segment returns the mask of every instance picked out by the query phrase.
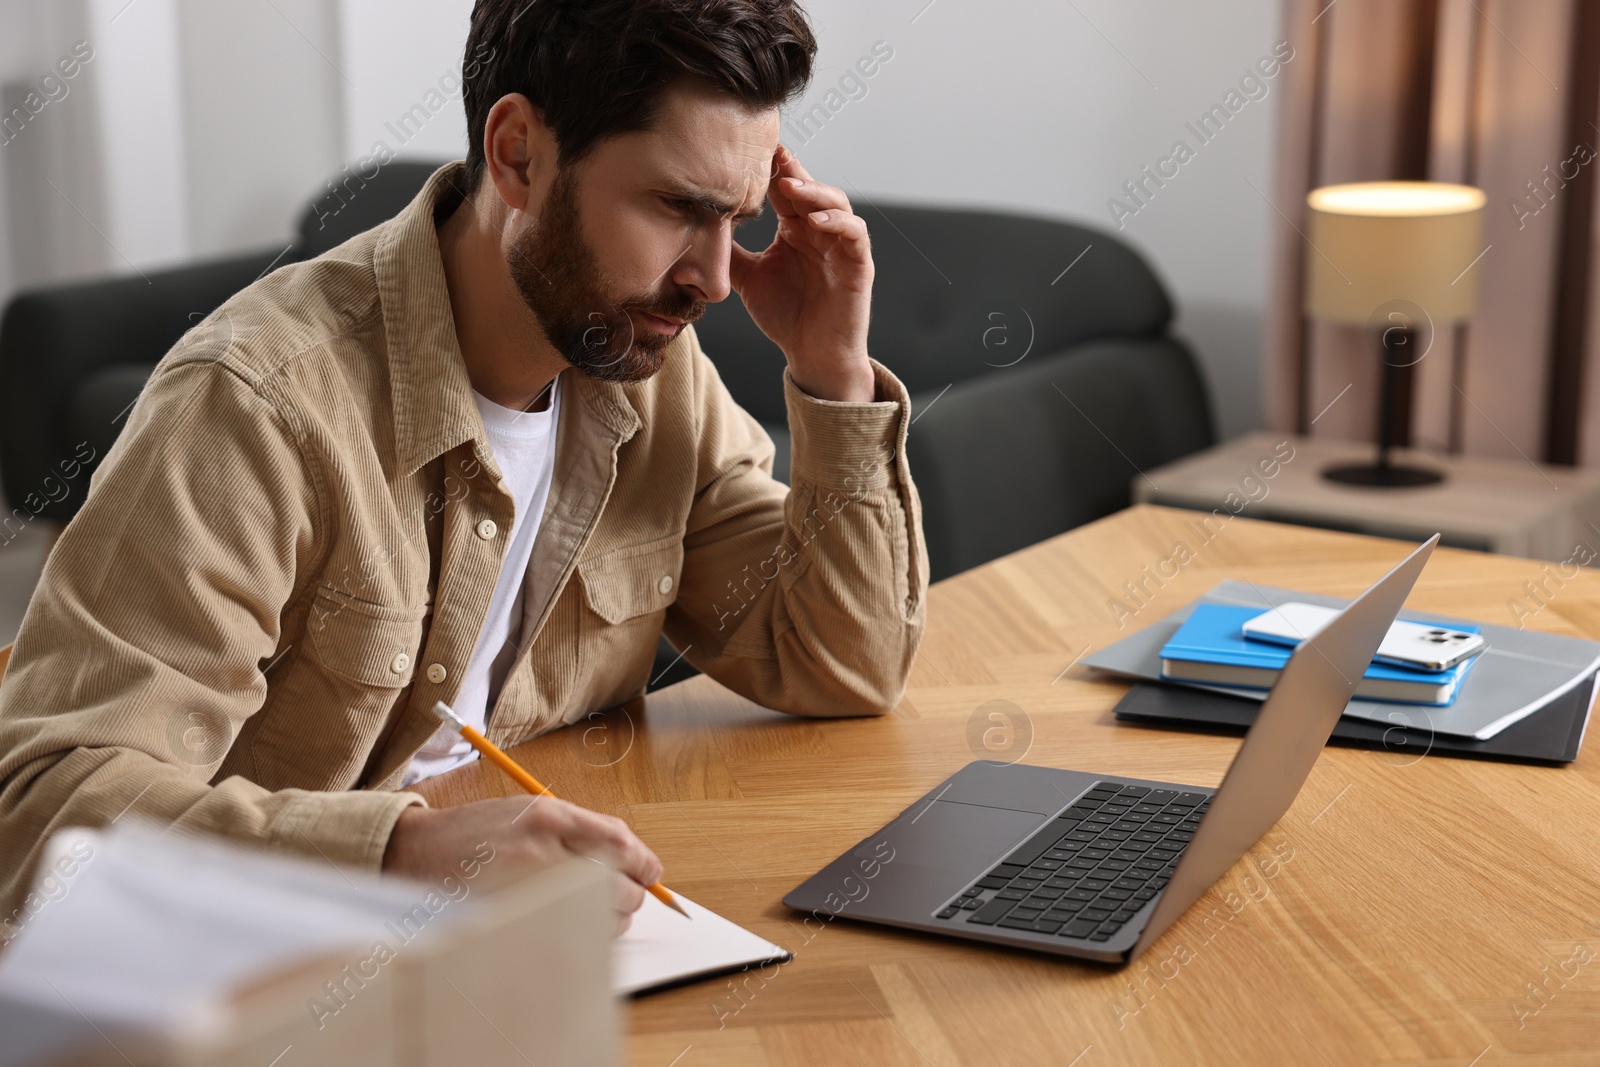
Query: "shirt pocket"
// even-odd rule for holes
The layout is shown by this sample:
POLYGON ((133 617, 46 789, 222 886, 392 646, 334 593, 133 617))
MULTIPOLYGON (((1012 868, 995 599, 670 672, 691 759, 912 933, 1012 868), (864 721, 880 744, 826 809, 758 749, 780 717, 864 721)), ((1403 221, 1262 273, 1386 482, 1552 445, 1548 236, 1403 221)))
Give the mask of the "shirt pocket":
POLYGON ((577 569, 588 611, 583 625, 581 653, 591 685, 591 697, 580 702, 580 712, 613 706, 639 694, 647 684, 666 610, 676 599, 685 552, 680 533, 666 538, 613 550, 579 562, 577 569))
POLYGON ((343 681, 380 689, 400 689, 411 682, 422 637, 426 607, 400 608, 380 605, 346 596, 324 588, 317 590, 307 622, 306 641, 314 657, 330 673, 343 681))
POLYGON ((643 615, 663 612, 675 599, 684 556, 681 535, 673 534, 667 538, 614 550, 579 562, 578 569, 586 601, 593 612, 610 625, 618 625, 643 615))
POLYGON ((306 620, 301 653, 283 664, 283 678, 269 677, 268 708, 250 746, 258 784, 273 790, 292 788, 339 790, 354 788, 373 749, 408 692, 422 640, 427 607, 392 607, 370 603, 319 587, 306 620))

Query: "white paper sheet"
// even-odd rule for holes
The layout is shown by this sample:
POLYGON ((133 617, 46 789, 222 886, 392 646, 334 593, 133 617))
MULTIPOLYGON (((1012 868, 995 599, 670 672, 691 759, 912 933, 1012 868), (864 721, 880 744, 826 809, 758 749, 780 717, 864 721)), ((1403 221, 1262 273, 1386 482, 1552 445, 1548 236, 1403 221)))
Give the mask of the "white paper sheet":
POLYGON ((690 979, 708 977, 749 966, 790 959, 791 953, 675 892, 676 899, 693 918, 688 920, 648 894, 627 932, 617 939, 614 953, 613 990, 619 994, 631 994, 690 979))

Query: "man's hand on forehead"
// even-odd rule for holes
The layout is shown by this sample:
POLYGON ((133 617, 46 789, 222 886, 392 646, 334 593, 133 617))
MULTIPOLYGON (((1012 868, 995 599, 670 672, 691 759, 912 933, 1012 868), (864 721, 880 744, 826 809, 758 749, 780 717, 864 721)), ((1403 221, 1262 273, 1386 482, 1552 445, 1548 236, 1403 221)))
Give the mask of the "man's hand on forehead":
POLYGON ((734 243, 731 249, 730 274, 733 287, 739 292, 757 326, 785 352, 794 384, 817 398, 853 402, 870 402, 877 391, 866 347, 873 269, 866 223, 854 213, 842 190, 815 180, 792 152, 780 144, 772 157, 765 190, 780 223, 771 245, 755 254, 734 243))

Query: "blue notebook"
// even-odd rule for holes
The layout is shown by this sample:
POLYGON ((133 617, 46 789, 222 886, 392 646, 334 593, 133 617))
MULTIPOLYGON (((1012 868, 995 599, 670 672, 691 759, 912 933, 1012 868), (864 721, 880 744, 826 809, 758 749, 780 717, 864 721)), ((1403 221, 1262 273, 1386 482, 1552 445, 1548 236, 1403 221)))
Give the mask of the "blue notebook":
MULTIPOLYGON (((1200 602, 1160 651, 1162 678, 1198 684, 1259 689, 1270 689, 1294 649, 1244 637, 1242 624, 1263 613, 1261 608, 1200 602)), ((1450 705, 1477 656, 1446 670, 1434 672, 1373 662, 1368 668, 1354 695, 1360 699, 1439 706, 1450 705)), ((1460 626, 1470 632, 1477 632, 1477 627, 1460 626)))

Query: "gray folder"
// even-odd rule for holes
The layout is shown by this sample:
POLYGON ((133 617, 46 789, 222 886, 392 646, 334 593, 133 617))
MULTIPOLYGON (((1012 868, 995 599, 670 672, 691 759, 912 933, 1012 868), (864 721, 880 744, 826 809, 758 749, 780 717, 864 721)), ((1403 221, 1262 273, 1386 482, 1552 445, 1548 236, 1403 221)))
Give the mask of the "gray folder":
MULTIPOLYGON (((1333 730, 1328 744, 1380 749, 1389 754, 1385 759, 1393 766, 1405 766, 1424 756, 1448 756, 1544 764, 1568 764, 1579 756, 1594 696, 1594 676, 1533 714, 1486 741, 1429 734, 1425 732, 1341 716, 1333 730)), ((1213 729, 1242 733, 1249 727, 1262 703, 1189 687, 1137 681, 1113 711, 1118 720, 1162 728, 1213 729)))

